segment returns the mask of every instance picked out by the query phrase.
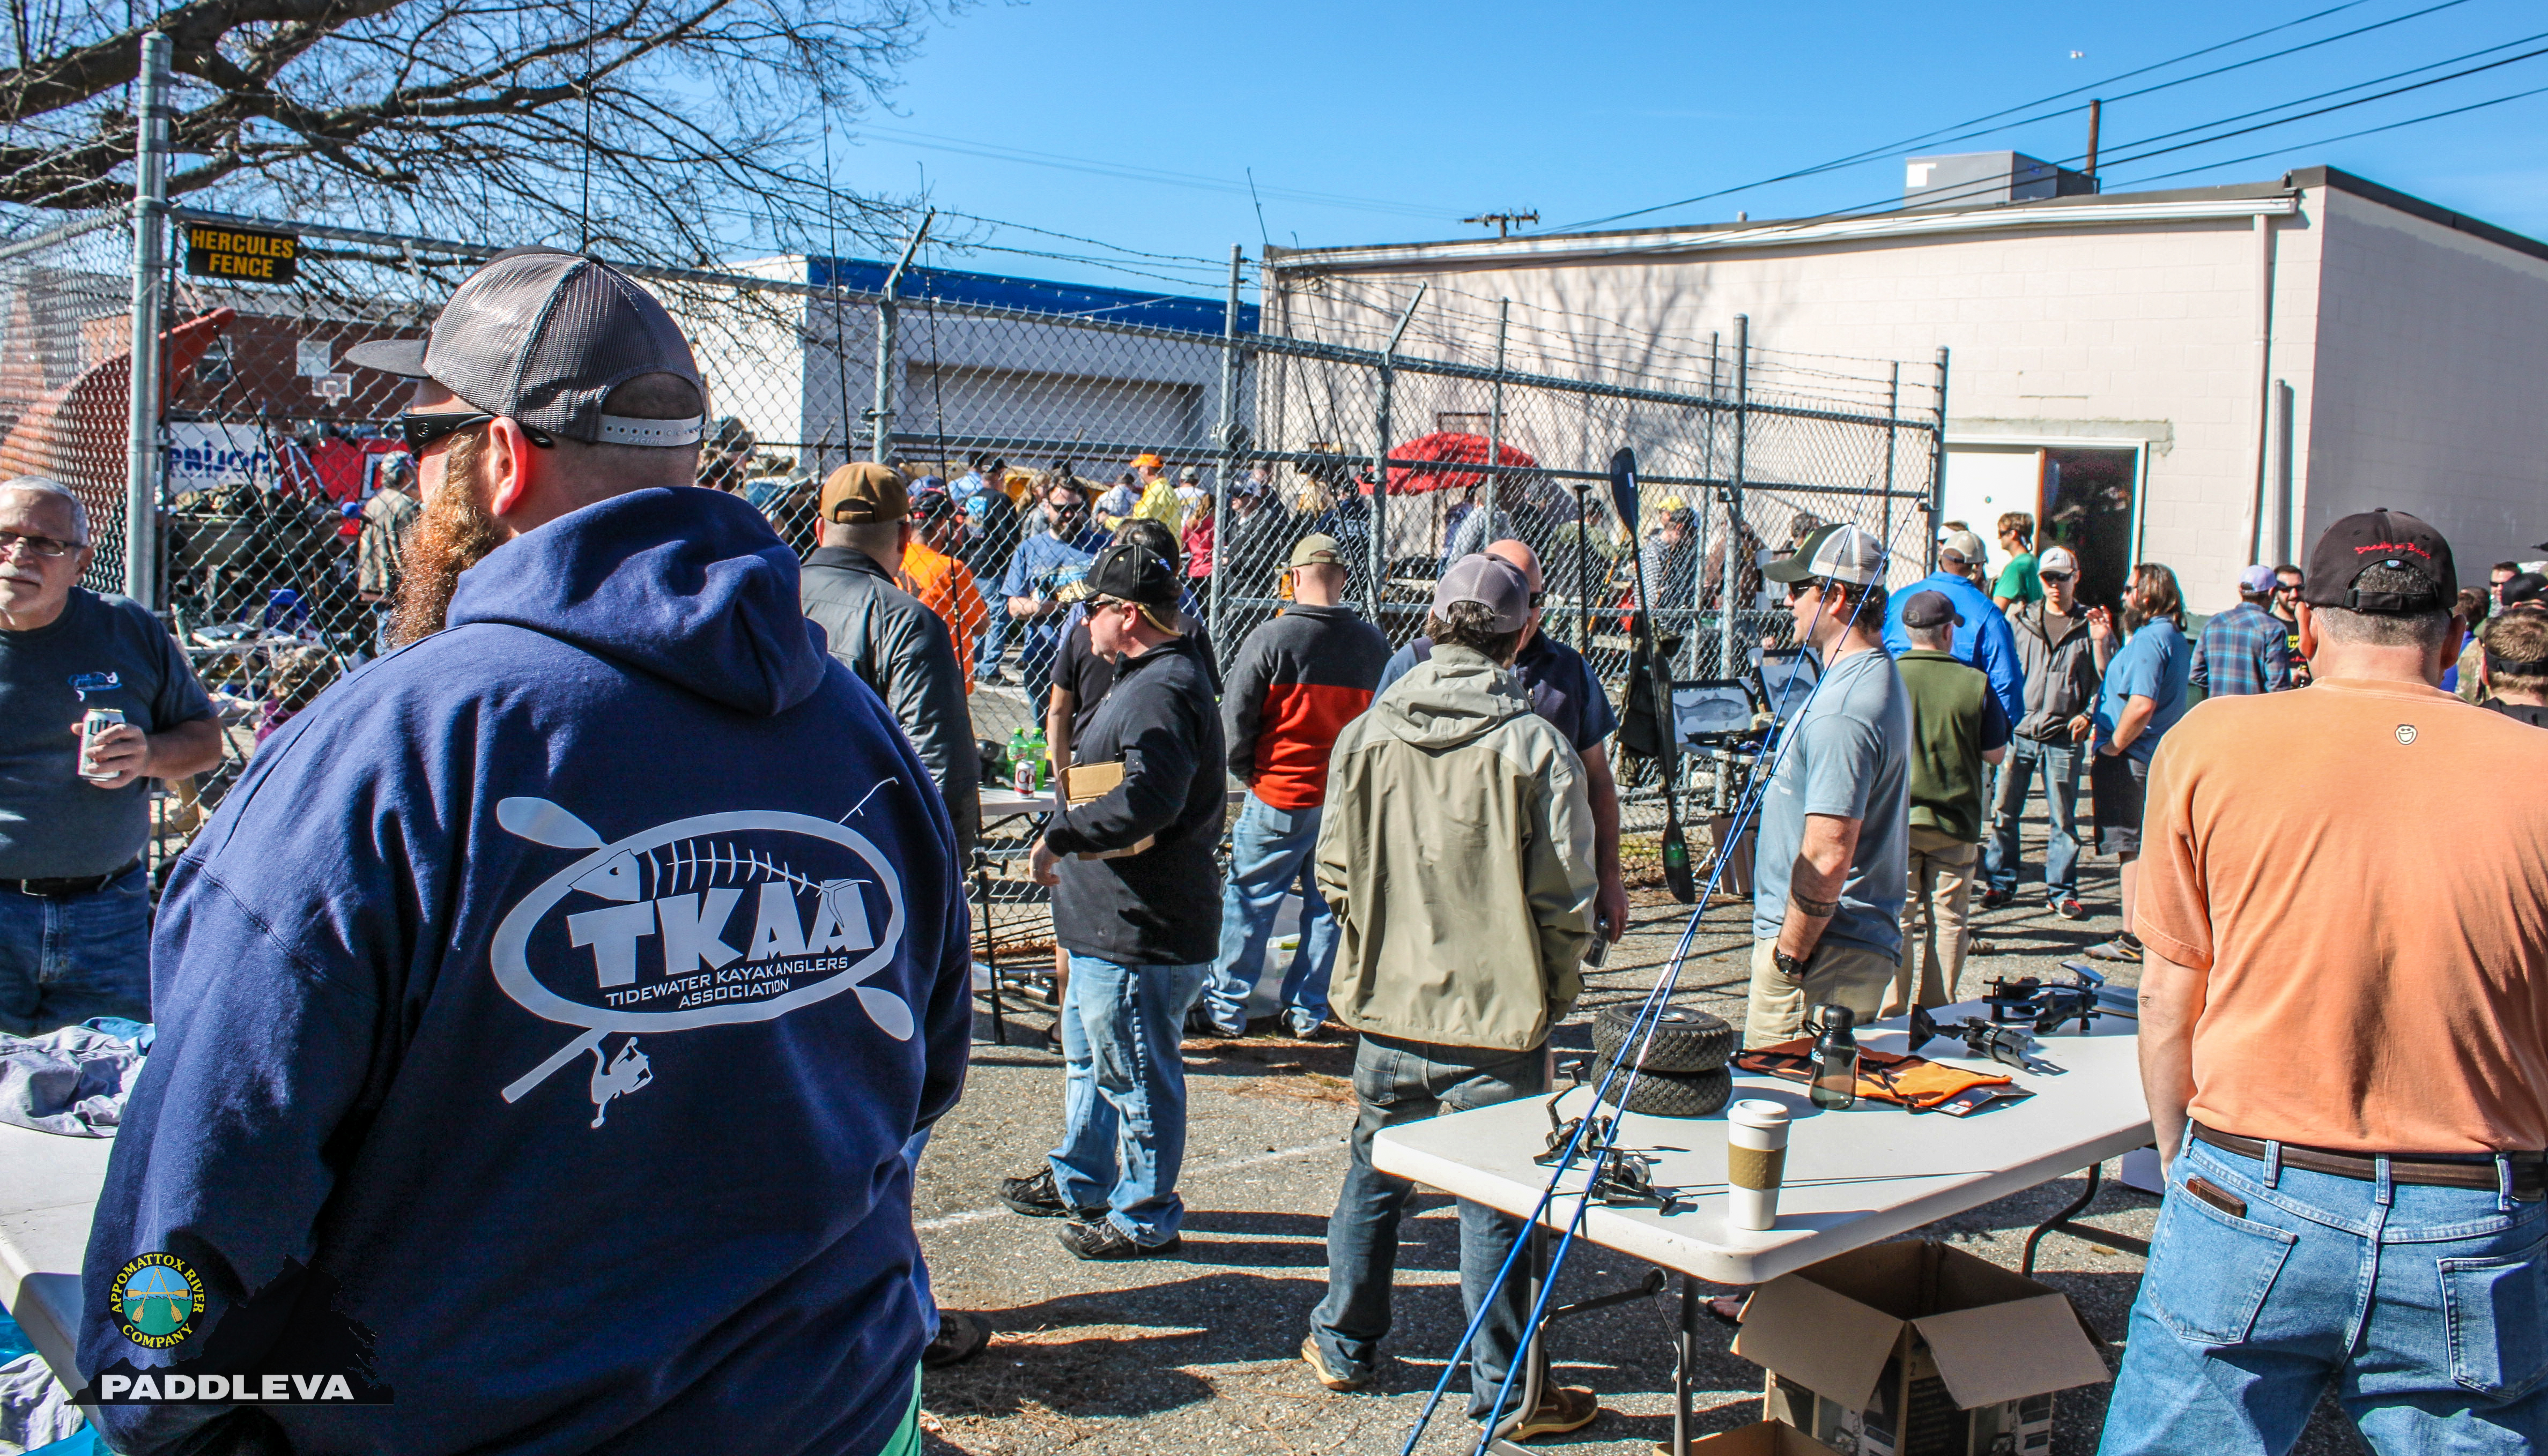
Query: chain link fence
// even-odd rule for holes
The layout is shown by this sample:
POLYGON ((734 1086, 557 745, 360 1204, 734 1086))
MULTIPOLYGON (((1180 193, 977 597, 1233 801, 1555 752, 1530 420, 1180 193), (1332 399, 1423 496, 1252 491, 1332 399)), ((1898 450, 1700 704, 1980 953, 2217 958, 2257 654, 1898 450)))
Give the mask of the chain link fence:
MULTIPOLYGON (((1945 369, 1779 355, 1742 339, 1642 338, 1600 319, 1330 280, 1320 308, 1301 308, 1289 282, 1268 318, 1241 303, 1237 262, 1225 301, 1043 283, 956 271, 787 257, 717 272, 635 268, 682 321, 709 382, 714 418, 700 483, 741 494, 802 554, 816 548, 819 482, 844 461, 882 457, 901 468, 925 509, 905 583, 944 615, 974 673, 973 729, 994 763, 1035 731, 1090 549, 1133 519, 1152 519, 1181 553, 1196 615, 1223 661, 1282 605, 1278 586, 1293 544, 1312 531, 1336 537, 1352 563, 1350 596, 1399 644, 1420 633, 1433 582, 1448 559, 1507 537, 1530 545, 1543 580, 1541 630, 1582 650, 1617 710, 1629 708, 1639 562, 1677 680, 1740 678, 1788 619, 1761 591, 1760 564, 1822 521, 1855 520, 1892 545, 1897 587, 1928 570, 1945 369), (1641 460, 1642 518, 1621 521, 1606 492, 1606 461, 1624 445, 1641 460)), ((163 337, 156 582, 160 608, 232 722, 231 761, 184 795, 171 832, 195 823, 268 733, 363 659, 388 649, 404 535, 417 516, 411 467, 390 424, 407 398, 404 382, 345 364, 353 345, 427 331, 441 298, 497 246, 177 211, 163 337), (256 227, 298 237, 295 278, 268 286, 186 276, 178 266, 191 227, 256 227)), ((106 217, 0 250, 7 473, 52 475, 88 500, 98 550, 89 585, 121 590, 133 234, 106 217)), ((1659 824, 1659 777, 1627 755, 1629 832, 1659 824)))
POLYGON ((122 214, 106 214, 72 221, 34 237, 0 247, 0 479, 40 476, 68 487, 82 502, 94 551, 82 585, 101 592, 121 592, 125 584, 126 501, 129 495, 130 389, 133 232, 122 214))

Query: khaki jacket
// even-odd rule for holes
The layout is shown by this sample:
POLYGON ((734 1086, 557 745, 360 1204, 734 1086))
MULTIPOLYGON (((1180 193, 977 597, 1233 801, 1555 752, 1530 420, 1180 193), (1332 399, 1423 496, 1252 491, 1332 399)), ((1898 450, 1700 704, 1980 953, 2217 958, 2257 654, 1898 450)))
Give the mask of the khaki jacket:
POLYGON ((1579 757, 1555 727, 1535 714, 1519 680, 1471 649, 1438 648, 1341 732, 1334 747, 1316 862, 1318 885, 1338 922, 1339 944, 1330 1000, 1337 1019, 1357 1031, 1435 1045, 1525 1050, 1539 1046, 1581 993, 1580 962, 1592 944, 1595 873, 1591 816, 1579 757))

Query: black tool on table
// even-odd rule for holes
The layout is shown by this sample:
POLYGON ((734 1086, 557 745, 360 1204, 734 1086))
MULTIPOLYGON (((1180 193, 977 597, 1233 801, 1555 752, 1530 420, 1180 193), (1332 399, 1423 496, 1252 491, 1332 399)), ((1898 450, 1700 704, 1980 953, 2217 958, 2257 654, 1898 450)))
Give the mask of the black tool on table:
POLYGON ((2031 1023, 2038 1035, 2053 1034, 2075 1019, 2079 1033, 2086 1035, 2095 1019, 2104 1013, 2099 997, 2106 978, 2091 969, 2065 965, 2074 978, 2070 984, 2050 984, 2033 976, 1990 979, 1985 999, 1991 1023, 2031 1023))
POLYGON ((1622 447, 1609 458, 1609 483, 1613 506, 1629 533, 1639 608, 1637 616, 1653 678, 1653 701, 1656 706, 1661 774, 1665 796, 1667 820, 1661 846, 1662 865, 1669 890, 1678 902, 1688 905, 1696 899, 1696 885, 1688 850, 1678 813, 1677 734, 1670 722, 1673 694, 1669 668, 1658 642, 1652 603, 1645 579, 1639 524, 1635 451, 1622 447))
POLYGON ((1909 1018, 1909 1048, 1914 1051, 1941 1037, 1961 1039, 1970 1055, 2029 1071, 2041 1072, 2048 1069, 2046 1064, 2028 1054, 2029 1035, 2017 1026, 1968 1017, 1954 1025, 1942 1025, 1925 1009, 1914 1009, 1909 1018))

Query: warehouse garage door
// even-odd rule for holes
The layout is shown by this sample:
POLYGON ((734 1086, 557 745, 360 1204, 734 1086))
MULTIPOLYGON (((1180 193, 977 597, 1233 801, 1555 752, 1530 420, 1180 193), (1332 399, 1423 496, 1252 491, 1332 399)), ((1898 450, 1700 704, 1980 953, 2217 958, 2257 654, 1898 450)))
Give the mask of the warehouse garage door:
MULTIPOLYGON (((895 428, 900 435, 987 436, 1019 442, 1014 448, 1023 454, 1063 453, 1070 442, 1140 448, 1171 448, 1203 445, 1203 389, 1197 386, 1049 373, 958 367, 931 368, 923 363, 909 364, 895 428)), ((1115 452, 1111 449, 1082 465, 1082 474, 1097 475, 1115 452)))

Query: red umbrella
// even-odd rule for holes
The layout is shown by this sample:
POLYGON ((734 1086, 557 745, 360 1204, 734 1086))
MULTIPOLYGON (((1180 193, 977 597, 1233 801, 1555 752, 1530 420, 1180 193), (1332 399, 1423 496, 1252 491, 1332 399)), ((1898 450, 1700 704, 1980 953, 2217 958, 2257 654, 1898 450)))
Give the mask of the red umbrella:
MULTIPOLYGON (((1423 465, 1393 465, 1387 475, 1388 493, 1393 496, 1466 489, 1479 485, 1487 478, 1483 472, 1444 471, 1434 465, 1482 465, 1490 462, 1488 438, 1471 433, 1443 431, 1422 435, 1389 450, 1390 460, 1427 462, 1423 465)), ((1494 461, 1502 466, 1536 467, 1536 458, 1509 445, 1502 445, 1494 461)), ((1371 493, 1367 484, 1362 494, 1371 493)))
MULTIPOLYGON (((71 489, 97 519, 119 519, 129 481, 131 359, 129 350, 103 360, 34 403, 0 442, 0 479, 31 475, 46 476, 71 489)), ((215 340, 235 318, 235 311, 225 307, 184 322, 164 334, 166 362, 159 387, 162 411, 215 340)))

